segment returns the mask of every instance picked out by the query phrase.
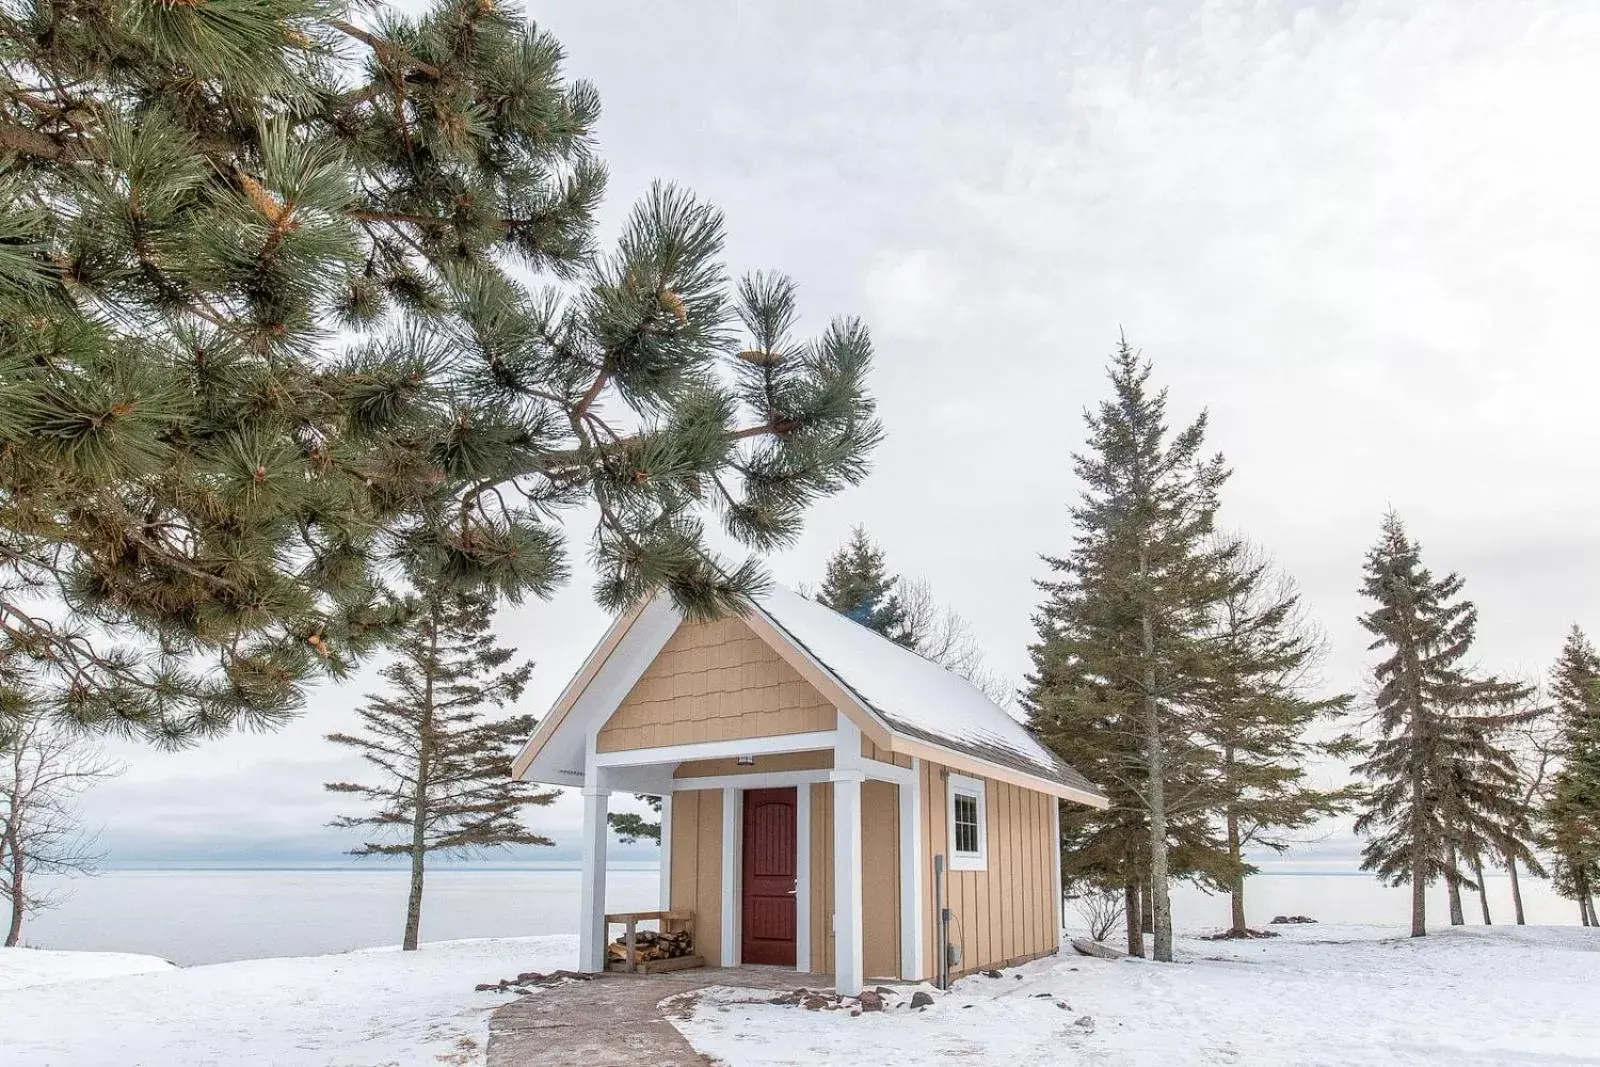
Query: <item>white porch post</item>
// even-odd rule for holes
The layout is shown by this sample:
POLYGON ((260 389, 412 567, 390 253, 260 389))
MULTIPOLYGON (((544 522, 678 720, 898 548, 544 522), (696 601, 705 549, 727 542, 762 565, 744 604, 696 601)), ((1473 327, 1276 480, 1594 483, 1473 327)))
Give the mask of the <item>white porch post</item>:
POLYGON ((659 898, 660 911, 671 910, 672 848, 672 818, 673 796, 670 791, 660 796, 661 804, 660 821, 659 898))
POLYGON ((922 826, 921 760, 912 759, 913 779, 899 785, 899 802, 901 917, 901 979, 918 981, 926 976, 923 969, 924 932, 924 846, 922 826))
POLYGON ((834 935, 835 987, 840 994, 853 995, 860 993, 864 981, 861 798, 865 772, 861 751, 862 743, 860 729, 840 710, 837 717, 834 748, 834 770, 829 774, 833 789, 834 865, 835 874, 833 931, 834 935))
POLYGON ((865 776, 861 771, 835 771, 831 776, 834 800, 835 898, 834 930, 835 934, 835 987, 840 994, 859 995, 864 979, 863 969, 861 792, 865 776))
POLYGON ((580 893, 579 970, 588 973, 604 972, 606 932, 605 923, 607 817, 609 790, 599 786, 598 777, 594 775, 582 790, 584 808, 581 886, 580 893))

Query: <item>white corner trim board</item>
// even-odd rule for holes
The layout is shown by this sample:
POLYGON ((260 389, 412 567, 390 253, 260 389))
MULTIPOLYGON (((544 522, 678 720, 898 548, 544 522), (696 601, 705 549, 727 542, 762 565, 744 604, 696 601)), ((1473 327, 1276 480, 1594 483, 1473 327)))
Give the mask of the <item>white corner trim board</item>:
POLYGON ((913 760, 910 781, 899 784, 899 807, 901 911, 901 979, 913 981, 924 978, 923 967, 924 924, 923 905, 924 881, 922 817, 922 785, 919 774, 921 761, 913 760))
POLYGON ((804 973, 811 971, 811 887, 812 883, 811 860, 811 785, 807 783, 796 786, 796 956, 796 971, 804 973))

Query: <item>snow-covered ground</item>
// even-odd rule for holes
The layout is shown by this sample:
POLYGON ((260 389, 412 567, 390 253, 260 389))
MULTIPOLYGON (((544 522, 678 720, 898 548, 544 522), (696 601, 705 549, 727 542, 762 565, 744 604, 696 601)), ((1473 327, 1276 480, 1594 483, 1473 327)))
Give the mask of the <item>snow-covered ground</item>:
POLYGON ((1414 940, 1392 927, 1310 925, 1281 928, 1283 937, 1244 943, 1180 939, 1178 965, 1067 956, 1037 961, 996 978, 966 977, 923 1012, 902 1007, 861 1015, 772 1005, 748 992, 721 990, 701 997, 689 1019, 674 1021, 697 1048, 731 1067, 923 1065, 1122 1064, 1600 1064, 1600 931, 1569 927, 1459 927, 1414 940))
POLYGON ((0 948, 0 992, 34 986, 87 979, 174 970, 173 964, 158 957, 128 953, 47 951, 23 948, 0 948))
POLYGON ((489 1010, 511 999, 507 995, 474 991, 474 985, 530 971, 572 966, 577 940, 569 936, 430 942, 413 954, 385 948, 327 956, 263 959, 177 969, 153 957, 14 949, 0 951, 0 1064, 36 1067, 187 1067, 258 1065, 277 1067, 362 1067, 483 1063, 489 1010))
MULTIPOLYGON (((771 1005, 765 995, 727 989, 701 995, 689 1019, 674 1021, 697 1047, 731 1067, 1054 1064, 1538 1064, 1600 1064, 1600 931, 1569 927, 1448 927, 1419 942, 1392 927, 1312 925, 1282 928, 1282 938, 1244 943, 1180 939, 1178 966, 1066 956, 1037 962, 993 978, 971 976, 923 1012, 897 1007, 860 1016, 771 1005)), ((520 972, 570 966, 576 954, 575 938, 553 937, 432 942, 416 953, 380 950, 177 968, 151 956, 0 950, 0 1064, 34 1067, 239 1067, 425 1067, 482 1064, 489 1011, 509 998, 472 987, 520 972)))

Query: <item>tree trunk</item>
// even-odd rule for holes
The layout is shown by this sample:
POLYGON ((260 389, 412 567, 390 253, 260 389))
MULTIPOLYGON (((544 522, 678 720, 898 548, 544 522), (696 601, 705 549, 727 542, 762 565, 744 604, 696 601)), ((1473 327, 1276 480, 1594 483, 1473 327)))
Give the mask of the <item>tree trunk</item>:
POLYGON ((1448 894, 1450 923, 1454 926, 1465 925, 1459 879, 1457 873, 1459 858, 1456 846, 1452 841, 1448 849, 1448 866, 1445 876, 1448 894))
POLYGON ((25 879, 26 875, 26 857, 15 838, 8 835, 8 859, 10 866, 11 895, 10 900, 10 917, 8 931, 5 941, 5 947, 15 947, 19 944, 26 901, 25 879))
POLYGON ((1413 757, 1411 770, 1412 806, 1411 856, 1412 922, 1411 937, 1426 937, 1426 887, 1428 879, 1427 844, 1423 831, 1424 782, 1421 762, 1413 757))
MULTIPOLYGON (((1148 782, 1146 798, 1150 815, 1150 853, 1151 857, 1149 891, 1152 897, 1153 939, 1152 957, 1159 962, 1171 962, 1173 958, 1168 850, 1165 799, 1165 758, 1158 701, 1155 692, 1157 681, 1153 662, 1154 650, 1153 620, 1147 607, 1141 611, 1142 647, 1145 660, 1143 675, 1143 712, 1148 782)), ((1141 548, 1140 575, 1145 578, 1146 560, 1141 548)))
POLYGON ((1242 853, 1237 812, 1230 807, 1226 821, 1227 843, 1229 858, 1234 870, 1234 883, 1231 889, 1231 927, 1230 932, 1236 936, 1243 937, 1248 935, 1244 900, 1245 882, 1242 860, 1242 853))
POLYGON ((1141 918, 1142 912, 1142 895, 1137 881, 1129 881, 1125 886, 1125 922, 1127 942, 1127 950, 1130 956, 1144 957, 1144 947, 1141 918))
POLYGON ((429 633, 430 655, 423 671, 423 713, 420 723, 416 780, 412 797, 413 811, 410 856, 410 882, 405 927, 402 944, 402 951, 413 951, 418 948, 424 885, 427 838, 426 833, 430 814, 428 787, 434 743, 432 728, 432 685, 438 650, 438 604, 429 604, 434 617, 429 633))
POLYGON ((1515 857, 1508 853, 1504 856, 1509 874, 1515 914, 1515 921, 1517 925, 1526 925, 1523 901, 1520 890, 1520 884, 1518 872, 1518 862, 1515 857))
POLYGON ((1474 851, 1472 858, 1475 879, 1478 885, 1478 892, 1483 921, 1484 925, 1492 925, 1492 920, 1487 898, 1487 890, 1482 861, 1480 856, 1474 851))
POLYGON ((1154 930, 1153 895, 1151 891, 1151 887, 1147 885, 1141 891, 1141 929, 1144 934, 1152 934, 1154 930))

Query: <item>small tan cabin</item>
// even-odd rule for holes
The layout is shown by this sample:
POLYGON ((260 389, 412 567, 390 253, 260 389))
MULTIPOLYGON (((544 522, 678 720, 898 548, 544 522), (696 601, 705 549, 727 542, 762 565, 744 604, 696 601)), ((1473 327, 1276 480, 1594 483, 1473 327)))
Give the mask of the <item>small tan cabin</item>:
POLYGON ((604 969, 608 934, 603 912, 608 798, 614 790, 662 797, 661 909, 693 914, 694 950, 714 966, 773 965, 833 974, 838 990, 852 994, 872 979, 930 980, 939 976, 940 947, 947 944, 948 977, 1052 954, 1059 943, 1059 802, 1105 806, 1102 793, 1046 749, 971 684, 824 606, 775 585, 750 603, 747 614, 711 622, 684 621, 664 596, 617 620, 516 759, 515 773, 523 779, 583 789, 584 847, 580 966, 590 972, 604 969))

